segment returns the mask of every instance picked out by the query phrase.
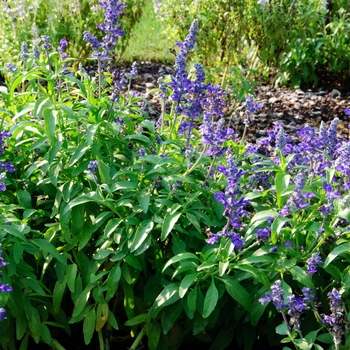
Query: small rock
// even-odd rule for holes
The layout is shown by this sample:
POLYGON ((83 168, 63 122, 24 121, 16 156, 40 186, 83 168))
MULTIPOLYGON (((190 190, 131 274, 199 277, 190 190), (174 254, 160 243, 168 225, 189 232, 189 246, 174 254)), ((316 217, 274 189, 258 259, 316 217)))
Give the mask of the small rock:
POLYGON ((147 82, 145 84, 146 89, 151 89, 155 88, 155 85, 153 83, 147 82))
POLYGON ((341 94, 339 90, 335 89, 333 89, 331 93, 331 94, 333 98, 339 96, 341 96, 341 94))
POLYGON ((273 104, 277 102, 278 100, 279 102, 279 99, 275 97, 271 97, 268 101, 269 103, 273 104))

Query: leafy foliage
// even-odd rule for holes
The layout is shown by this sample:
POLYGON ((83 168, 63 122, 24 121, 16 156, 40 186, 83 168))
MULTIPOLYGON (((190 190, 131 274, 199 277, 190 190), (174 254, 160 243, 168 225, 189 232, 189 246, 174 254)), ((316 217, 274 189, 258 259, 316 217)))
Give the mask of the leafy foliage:
POLYGON ((322 0, 304 1, 282 1, 278 0, 260 1, 255 0, 241 1, 209 1, 205 0, 193 1, 185 1, 166 0, 154 2, 159 18, 164 24, 165 29, 169 36, 177 40, 181 40, 185 37, 187 29, 194 18, 199 18, 201 32, 199 36, 196 56, 214 71, 220 69, 225 72, 225 66, 233 67, 237 70, 252 69, 255 74, 267 78, 270 74, 276 84, 290 84, 295 87, 301 84, 318 85, 317 71, 321 69, 331 72, 345 72, 349 75, 349 61, 344 48, 349 46, 348 32, 347 27, 349 12, 349 4, 344 1, 336 0, 326 2, 322 0))
MULTIPOLYGON (((149 349, 177 349, 189 344, 210 344, 209 349, 225 349, 231 345, 254 350, 256 338, 268 342, 271 347, 280 343, 291 343, 297 349, 345 349, 349 347, 348 315, 349 269, 349 142, 337 138, 336 131, 339 120, 334 120, 328 128, 324 123, 316 130, 307 125, 297 133, 293 143, 280 124, 270 131, 268 137, 254 146, 236 138, 234 131, 223 122, 225 94, 220 87, 206 82, 203 68, 196 63, 194 75, 188 74, 186 59, 195 44, 199 22, 194 21, 176 56, 176 75, 160 82, 160 88, 155 90, 163 104, 170 103, 173 107, 169 113, 163 110, 159 120, 150 120, 141 107, 148 100, 131 92, 116 72, 102 71, 102 64, 96 77, 89 77, 83 69, 69 67, 70 59, 48 48, 38 58, 31 54, 22 59, 21 65, 8 71, 10 79, 0 91, 0 112, 2 131, 0 240, 4 260, 10 264, 2 267, 2 283, 11 286, 13 290, 0 293, 0 307, 8 310, 0 329, 0 344, 3 349, 28 349, 33 342, 60 348, 79 341, 106 349, 124 340, 134 350, 145 336, 149 349), (68 345, 59 340, 69 338, 68 345)), ((250 114, 261 107, 248 95, 245 103, 247 128, 250 114)))

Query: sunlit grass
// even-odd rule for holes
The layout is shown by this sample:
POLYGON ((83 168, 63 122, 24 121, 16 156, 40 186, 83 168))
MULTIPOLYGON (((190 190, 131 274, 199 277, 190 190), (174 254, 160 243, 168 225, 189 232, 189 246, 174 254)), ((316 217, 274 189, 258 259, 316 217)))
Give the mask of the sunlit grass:
POLYGON ((136 60, 143 61, 174 62, 174 56, 169 52, 169 48, 173 47, 173 42, 163 33, 162 24, 156 17, 153 10, 153 0, 147 0, 140 22, 134 27, 129 44, 121 59, 124 61, 129 61, 131 62, 136 60))

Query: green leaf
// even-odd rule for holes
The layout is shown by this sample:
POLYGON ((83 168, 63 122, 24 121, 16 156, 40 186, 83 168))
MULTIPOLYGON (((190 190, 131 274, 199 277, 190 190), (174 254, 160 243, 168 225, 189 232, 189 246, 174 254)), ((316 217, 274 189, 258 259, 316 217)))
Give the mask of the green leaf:
POLYGON ((111 254, 115 253, 114 252, 114 250, 110 248, 106 248, 108 249, 100 249, 93 255, 93 259, 98 260, 103 260, 111 254))
POLYGON ((251 298, 249 294, 244 287, 243 287, 236 281, 231 278, 225 277, 225 276, 220 278, 221 281, 224 282, 226 290, 230 296, 243 306, 246 310, 251 311, 251 298))
POLYGON ((124 138, 129 141, 141 143, 141 144, 146 146, 151 144, 151 140, 147 137, 143 135, 139 134, 135 134, 131 135, 126 135, 124 138))
POLYGON ((41 322, 40 315, 37 309, 33 307, 30 307, 30 311, 27 315, 29 328, 32 336, 34 340, 37 344, 40 342, 40 338, 42 326, 41 322))
POLYGON ((23 278, 23 282, 26 286, 30 288, 34 291, 40 295, 45 297, 47 296, 43 288, 41 287, 43 286, 42 282, 39 281, 30 277, 25 277, 27 278, 23 278))
POLYGON ((112 192, 119 190, 136 189, 138 188, 138 184, 136 182, 124 181, 118 181, 112 186, 111 191, 112 192))
POLYGON ((337 216, 344 219, 348 221, 350 221, 350 208, 347 208, 339 212, 337 216))
POLYGON ((57 123, 57 111, 55 111, 51 109, 46 109, 44 112, 44 125, 45 133, 50 142, 51 146, 52 145, 54 144, 56 139, 55 140, 54 134, 57 123))
POLYGON ((43 252, 50 254, 61 263, 66 266, 67 265, 66 260, 56 249, 51 243, 44 239, 32 239, 29 241, 43 250, 43 252))
POLYGON ((65 277, 61 284, 59 281, 56 281, 55 286, 53 292, 53 305, 54 311, 56 314, 60 311, 60 307, 64 293, 66 286, 66 279, 65 277))
POLYGON ((288 329, 286 324, 284 323, 280 324, 280 325, 276 327, 276 333, 280 335, 287 335, 288 333, 288 329))
POLYGON ((155 309, 163 308, 168 305, 172 304, 180 299, 178 291, 179 289, 179 283, 175 282, 177 283, 171 283, 165 287, 157 297, 153 305, 155 309))
POLYGON ((204 301, 203 314, 202 313, 203 318, 205 318, 209 317, 211 313, 212 313, 216 306, 218 301, 218 291, 215 285, 215 282, 213 277, 209 288, 206 294, 204 301))
POLYGON ((229 261, 224 261, 226 262, 220 261, 219 262, 219 276, 223 276, 225 273, 229 265, 229 261))
POLYGON ((113 313, 111 312, 109 312, 108 315, 108 324, 113 328, 116 330, 119 330, 119 327, 115 317, 113 313))
POLYGON ((331 334, 327 333, 322 333, 324 334, 321 334, 317 336, 317 340, 323 343, 328 344, 333 344, 333 338, 331 334))
POLYGON ((94 136, 99 126, 98 124, 94 125, 91 125, 88 129, 84 140, 82 140, 80 144, 79 144, 70 160, 68 167, 69 165, 69 167, 76 163, 86 152, 90 147, 92 145, 94 136))
POLYGON ((41 338, 44 342, 50 346, 52 345, 52 339, 50 331, 46 324, 42 324, 41 334, 41 338))
POLYGON ((48 97, 44 98, 44 97, 36 100, 34 109, 33 113, 33 117, 39 119, 37 120, 42 120, 44 116, 44 113, 45 109, 52 106, 52 103, 50 102, 48 97))
POLYGON ((157 322, 155 323, 154 323, 150 330, 147 334, 148 338, 148 349, 151 350, 157 350, 157 348, 159 341, 161 333, 161 325, 157 322))
POLYGON ((271 210, 265 210, 261 211, 254 215, 252 219, 251 220, 251 224, 253 224, 255 222, 265 222, 267 218, 272 217, 276 217, 278 214, 279 213, 275 210, 269 209, 271 210))
POLYGON ((313 344, 309 344, 305 339, 294 339, 294 344, 299 348, 297 349, 304 350, 310 350, 313 346, 313 344))
POLYGON ((95 329, 97 332, 101 330, 107 321, 108 319, 109 310, 108 303, 99 303, 97 307, 96 314, 96 324, 95 329))
MULTIPOLYGON (((74 83, 78 85, 79 87, 79 89, 82 93, 84 97, 87 97, 87 92, 84 84, 78 79, 74 76, 69 74, 70 75, 65 75, 65 79, 74 83)), ((60 106, 64 111, 66 109, 62 108, 66 106, 60 106)))
POLYGON ((181 282, 179 288, 179 294, 180 298, 183 298, 187 292, 187 291, 199 274, 200 273, 196 272, 185 276, 181 282))
POLYGON ((350 250, 350 243, 346 243, 341 245, 340 245, 332 250, 327 257, 324 263, 324 268, 328 268, 326 267, 338 256, 344 253, 348 253, 350 250))
POLYGON ((150 194, 148 193, 144 193, 140 194, 137 194, 137 198, 143 212, 143 213, 147 213, 149 206, 150 198, 150 194))
POLYGON ((124 308, 128 319, 132 319, 134 317, 135 305, 135 300, 134 291, 131 285, 127 283, 122 280, 122 283, 124 295, 124 308))
POLYGON ((167 307, 162 313, 161 318, 161 322, 163 334, 168 334, 181 314, 183 310, 183 307, 181 302, 179 302, 167 307))
POLYGON ((84 341, 87 346, 90 343, 94 332, 96 320, 96 314, 95 309, 91 309, 88 313, 84 319, 83 325, 83 329, 84 341))
POLYGON ((130 247, 130 251, 131 253, 138 249, 146 239, 152 230, 154 226, 154 224, 152 220, 148 220, 141 222, 141 223, 138 227, 134 236, 134 238, 130 247))
POLYGON ((109 275, 107 281, 107 289, 108 295, 111 299, 113 297, 117 290, 117 288, 119 281, 121 277, 121 269, 118 263, 117 265, 113 266, 109 273, 109 275))
POLYGON ((276 175, 275 180, 276 194, 277 200, 277 204, 279 208, 281 208, 283 203, 282 192, 288 187, 290 179, 291 176, 287 174, 284 174, 280 172, 279 171, 276 175))
POLYGON ((78 197, 72 200, 65 208, 63 212, 63 214, 65 214, 71 209, 75 206, 78 205, 89 202, 99 202, 103 200, 103 198, 96 192, 92 192, 85 194, 78 197))
POLYGON ((285 217, 279 216, 277 216, 273 222, 271 226, 271 239, 272 243, 276 243, 278 239, 278 235, 285 224, 290 221, 290 219, 285 217))
POLYGON ((77 272, 77 265, 75 264, 71 264, 66 266, 66 275, 67 285, 70 291, 73 292, 74 292, 75 288, 75 283, 77 272))
POLYGON ((94 284, 89 284, 85 289, 79 296, 75 303, 75 308, 74 306, 72 317, 76 317, 77 316, 83 311, 86 304, 89 298, 90 294, 91 291, 94 286, 94 284))
POLYGON ((16 263, 17 264, 19 263, 23 254, 23 247, 20 241, 16 240, 13 246, 13 256, 14 260, 16 263))
POLYGON ((171 209, 171 210, 166 213, 162 226, 161 237, 161 241, 164 241, 167 237, 182 214, 177 212, 181 207, 179 204, 174 204, 171 209))
POLYGON ((270 281, 269 279, 263 271, 260 271, 260 269, 253 267, 253 266, 241 263, 237 263, 237 268, 243 271, 249 272, 253 278, 253 279, 258 281, 265 285, 266 287, 270 287, 270 281))
POLYGON ((293 279, 298 281, 305 286, 309 287, 310 288, 315 289, 314 285, 312 281, 306 272, 298 266, 293 266, 290 270, 291 273, 293 277, 293 279))
POLYGON ((58 182, 58 178, 59 174, 62 169, 63 163, 62 165, 62 160, 57 160, 59 161, 55 161, 50 164, 49 174, 49 178, 52 184, 56 187, 58 182))
POLYGON ((138 258, 132 254, 128 254, 125 258, 126 263, 131 266, 137 270, 141 271, 142 270, 142 266, 138 258))
POLYGON ((32 200, 31 196, 29 192, 25 190, 19 190, 15 192, 18 199, 19 204, 25 209, 31 209, 32 207, 32 200))
POLYGON ((191 223, 196 229, 197 231, 201 233, 202 231, 200 224, 196 216, 195 215, 188 212, 187 211, 186 216, 191 223))
MULTIPOLYGON (((198 289, 197 284, 188 294, 187 299, 187 303, 188 309, 192 314, 192 319, 197 307, 197 303, 198 289)), ((189 318, 191 318, 190 316, 189 314, 189 318)))
POLYGON ((191 259, 192 260, 199 260, 199 259, 195 254, 187 252, 183 253, 181 253, 173 257, 169 260, 168 261, 164 266, 162 271, 164 272, 166 268, 175 263, 176 262, 183 260, 191 259))
POLYGON ((145 322, 147 317, 147 313, 145 313, 136 316, 129 320, 124 323, 125 326, 129 327, 144 323, 145 322))

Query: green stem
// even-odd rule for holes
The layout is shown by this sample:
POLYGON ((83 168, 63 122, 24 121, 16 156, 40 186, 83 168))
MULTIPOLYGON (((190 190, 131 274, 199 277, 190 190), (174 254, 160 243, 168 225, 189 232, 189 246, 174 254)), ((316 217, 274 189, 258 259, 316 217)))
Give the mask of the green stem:
POLYGON ((97 61, 98 63, 98 96, 99 98, 101 97, 101 93, 102 77, 101 61, 98 57, 97 61))
POLYGON ((55 339, 53 339, 52 342, 52 346, 54 350, 67 350, 55 339))
POLYGON ((98 333, 98 337, 99 341, 100 350, 105 350, 104 341, 103 337, 102 332, 100 329, 97 333, 98 333))
POLYGON ((243 142, 245 138, 248 127, 247 123, 245 123, 243 134, 240 142, 240 148, 243 144, 243 142))
POLYGON ((207 175, 204 181, 202 186, 205 187, 205 185, 207 181, 208 180, 214 164, 216 159, 216 155, 214 155, 214 156, 211 163, 207 173, 207 175))
POLYGON ((142 339, 146 333, 146 327, 144 326, 141 330, 137 337, 136 338, 132 345, 129 349, 130 350, 136 350, 142 339))
POLYGON ((184 176, 186 176, 192 172, 200 162, 203 157, 205 154, 206 149, 207 149, 206 145, 205 145, 203 150, 201 154, 197 160, 192 166, 191 168, 187 170, 184 174, 184 176))

